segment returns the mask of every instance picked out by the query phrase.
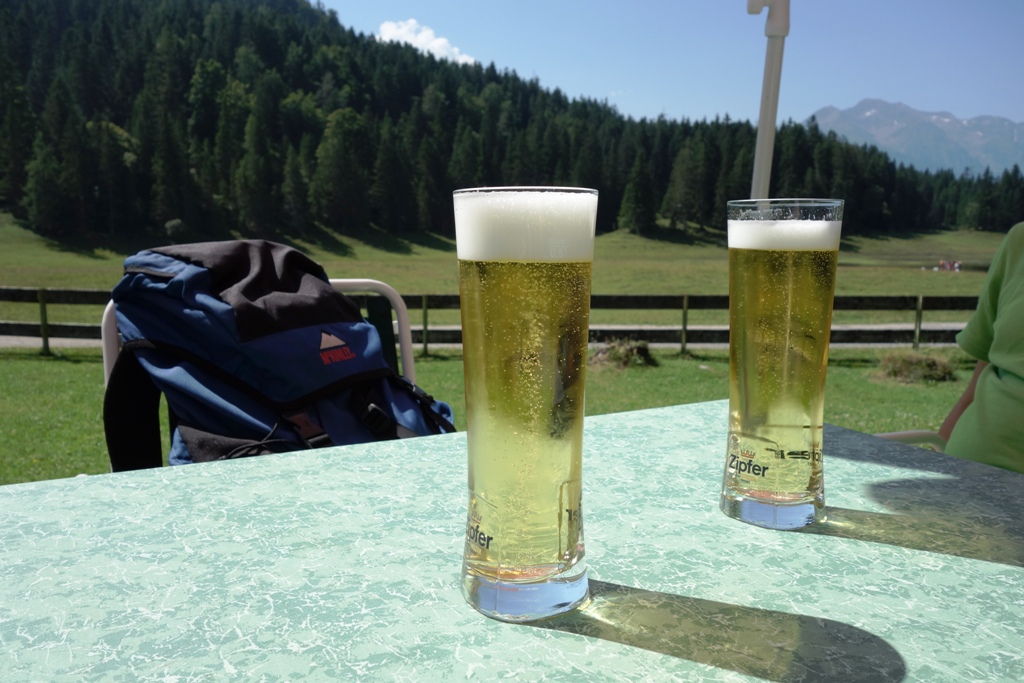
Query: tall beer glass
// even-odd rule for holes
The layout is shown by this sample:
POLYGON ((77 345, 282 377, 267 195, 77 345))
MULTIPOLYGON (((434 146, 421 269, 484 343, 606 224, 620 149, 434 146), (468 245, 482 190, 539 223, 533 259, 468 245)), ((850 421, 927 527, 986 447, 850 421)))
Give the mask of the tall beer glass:
POLYGON ((530 621, 565 612, 583 603, 588 597, 581 506, 582 439, 592 263, 598 192, 582 188, 472 188, 453 193, 459 268, 467 421, 469 494, 462 585, 467 602, 486 615, 504 621, 530 621))
POLYGON ((843 205, 843 200, 779 199, 728 201, 730 325, 730 410, 727 452, 720 506, 727 515, 759 526, 777 529, 798 529, 825 518, 822 449, 824 390, 843 205))

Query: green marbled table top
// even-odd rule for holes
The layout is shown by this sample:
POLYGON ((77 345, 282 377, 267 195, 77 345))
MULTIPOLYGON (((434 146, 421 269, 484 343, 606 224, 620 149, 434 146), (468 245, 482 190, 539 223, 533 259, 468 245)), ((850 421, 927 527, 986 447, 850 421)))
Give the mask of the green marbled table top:
POLYGON ((72 681, 519 680, 1024 681, 1024 476, 836 428, 827 428, 824 449, 828 522, 803 532, 770 531, 731 520, 718 511, 728 403, 719 401, 588 418, 584 448, 584 516, 593 601, 584 611, 529 626, 491 621, 469 608, 458 591, 466 505, 465 439, 461 434, 242 460, 0 487, 0 679, 4 681, 72 681))

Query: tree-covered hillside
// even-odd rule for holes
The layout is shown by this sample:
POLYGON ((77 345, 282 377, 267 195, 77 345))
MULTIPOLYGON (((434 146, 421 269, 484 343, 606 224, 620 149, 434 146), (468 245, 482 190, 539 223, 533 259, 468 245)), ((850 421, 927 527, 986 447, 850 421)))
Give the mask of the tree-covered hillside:
MULTIPOLYGON (((756 132, 749 122, 629 119, 604 102, 574 99, 491 65, 458 65, 345 29, 345 19, 303 0, 0 0, 0 204, 14 209, 41 234, 99 241, 106 235, 200 239, 235 232, 255 236, 306 234, 321 227, 355 235, 371 227, 399 234, 420 231, 452 234, 451 190, 477 185, 576 185, 600 189, 599 230, 626 227, 643 233, 660 218, 681 229, 689 223, 723 229, 725 200, 748 196, 756 132)), ((876 148, 851 145, 810 125, 785 122, 777 133, 771 196, 835 196, 847 200, 845 233, 908 232, 961 226, 1001 230, 1024 218, 1024 179, 1017 166, 999 176, 921 172, 896 164, 876 148)))

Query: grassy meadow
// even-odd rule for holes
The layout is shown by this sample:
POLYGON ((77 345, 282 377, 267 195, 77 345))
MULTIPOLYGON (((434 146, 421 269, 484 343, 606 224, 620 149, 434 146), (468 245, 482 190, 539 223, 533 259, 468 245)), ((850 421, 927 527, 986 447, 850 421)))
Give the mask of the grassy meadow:
MULTIPOLYGON (((57 350, 52 357, 41 357, 38 348, 0 349, 0 484, 105 472, 109 469, 102 427, 102 367, 99 348, 57 350)), ((837 294, 907 294, 976 295, 1002 234, 947 231, 910 239, 858 238, 845 241, 840 257, 837 294), (942 258, 962 261, 962 272, 937 272, 931 269, 942 258)), ((937 427, 969 379, 971 362, 955 348, 927 351, 951 362, 958 371, 956 381, 908 383, 881 376, 882 359, 908 350, 836 349, 831 352, 827 392, 826 421, 867 432, 937 427)), ((723 294, 727 292, 726 253, 718 234, 696 230, 688 232, 663 230, 645 237, 619 232, 598 236, 593 273, 594 293, 723 294)), ((686 356, 667 350, 656 350, 657 367, 591 367, 588 377, 587 414, 597 414, 728 397, 728 360, 724 350, 695 350, 686 356)), ((453 241, 431 235, 413 242, 369 235, 360 240, 340 235, 322 235, 318 242, 291 241, 336 276, 381 278, 405 293, 457 293, 457 265, 453 241)), ((116 248, 81 248, 46 240, 19 227, 8 214, 0 214, 0 286, 109 289, 120 279, 123 257, 147 244, 116 248)), ((416 361, 419 384, 454 405, 459 428, 464 428, 461 355, 456 350, 438 350, 416 361)), ((594 311, 594 322, 678 324, 678 312, 594 311)), ((99 306, 54 306, 49 309, 50 322, 99 322, 99 306)), ((908 313, 839 312, 837 322, 911 321, 908 313)), ((0 320, 38 320, 37 306, 0 302, 0 320)), ((724 322, 724 312, 692 312, 690 323, 724 322)), ((430 324, 457 322, 457 312, 433 311, 430 324)), ((927 314, 926 320, 964 320, 969 313, 927 314)))
MULTIPOLYGON (((59 349, 50 357, 42 357, 36 349, 0 349, 0 485, 21 482, 107 472, 109 468, 102 425, 103 376, 100 349, 59 349)), ((971 371, 965 355, 953 348, 930 351, 949 360, 958 368, 956 381, 907 383, 881 376, 880 367, 883 355, 909 352, 868 349, 832 349, 828 371, 825 419, 831 423, 872 433, 910 428, 937 428, 965 386, 971 371)), ((586 411, 588 415, 728 398, 728 360, 726 350, 698 351, 685 357, 676 352, 655 350, 656 367, 593 366, 588 369, 586 411)), ((461 352, 457 350, 440 349, 416 360, 417 382, 434 395, 451 403, 456 414, 456 427, 465 429, 461 352)))
MULTIPOLYGON (((854 238, 844 241, 839 262, 837 294, 976 295, 1002 234, 953 230, 913 238, 854 238), (958 273, 931 270, 941 259, 962 261, 963 269, 958 273)), ((596 294, 727 294, 727 261, 721 233, 696 229, 686 231, 662 228, 645 237, 622 231, 597 236, 592 290, 596 294)), ((410 241, 369 233, 360 239, 322 232, 318 241, 286 240, 322 264, 331 276, 381 279, 406 294, 449 294, 458 293, 455 240, 429 235, 410 241)), ((111 289, 120 278, 124 256, 153 244, 142 243, 118 248, 80 248, 47 240, 18 226, 9 214, 0 213, 0 286, 111 289)), ((594 311, 594 323, 679 324, 679 313, 674 311, 594 311)), ((87 306, 54 306, 48 309, 50 322, 98 322, 101 309, 87 306)), ((912 313, 838 311, 835 322, 912 322, 912 313)), ((38 306, 0 302, 0 320, 38 320, 38 306)), ((725 312, 692 311, 690 324, 725 324, 725 312)), ((458 323, 458 311, 431 311, 430 324, 458 323)), ((967 312, 931 312, 928 321, 966 320, 967 312)))

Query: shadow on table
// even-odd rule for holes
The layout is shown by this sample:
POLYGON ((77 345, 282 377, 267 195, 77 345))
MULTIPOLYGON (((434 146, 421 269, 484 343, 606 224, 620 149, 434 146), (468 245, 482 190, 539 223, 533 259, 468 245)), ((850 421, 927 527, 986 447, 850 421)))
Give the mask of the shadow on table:
POLYGON ((906 674, 905 664, 899 653, 883 639, 859 628, 832 620, 748 607, 633 588, 590 579, 592 601, 584 609, 553 619, 535 623, 540 627, 598 638, 768 680, 781 682, 868 681, 885 683, 903 680, 906 674))
POLYGON ((944 476, 893 479, 868 485, 867 494, 888 509, 886 513, 827 507, 827 522, 805 529, 800 532, 854 539, 1016 566, 1024 566, 1024 518, 1021 514, 1023 477, 987 465, 922 451, 912 447, 878 440, 878 448, 858 434, 857 448, 844 446, 848 430, 826 428, 825 443, 837 446, 826 458, 835 457, 930 472, 944 476))
POLYGON ((958 481, 926 480, 900 480, 871 486, 872 498, 893 508, 899 502, 900 511, 891 514, 832 507, 827 507, 827 521, 799 532, 853 539, 1015 566, 1024 566, 1024 520, 1005 517, 993 517, 978 511, 962 493, 962 483, 958 481), (950 498, 937 504, 933 497, 941 497, 944 491, 950 498))

